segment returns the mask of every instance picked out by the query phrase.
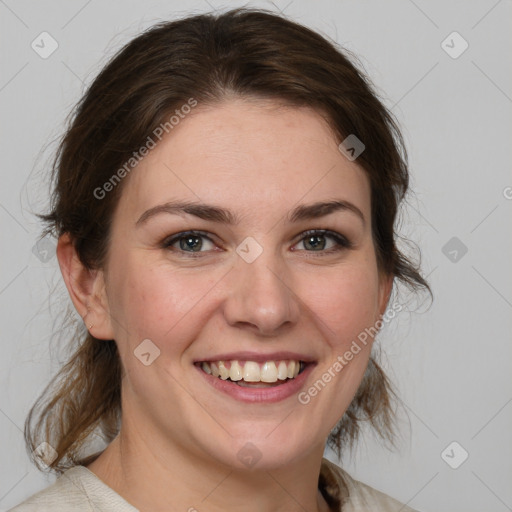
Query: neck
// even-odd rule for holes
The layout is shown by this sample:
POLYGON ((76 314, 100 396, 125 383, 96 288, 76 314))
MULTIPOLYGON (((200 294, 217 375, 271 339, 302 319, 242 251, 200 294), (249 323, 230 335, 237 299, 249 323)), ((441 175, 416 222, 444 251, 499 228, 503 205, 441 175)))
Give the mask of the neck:
POLYGON ((143 439, 138 430, 127 425, 100 456, 88 466, 101 480, 141 512, 167 512, 169 508, 191 512, 200 512, 206 509, 210 512, 226 512, 242 510, 249 512, 268 512, 297 511, 328 512, 329 508, 318 489, 318 480, 323 453, 323 446, 318 446, 289 466, 270 470, 251 470, 241 471, 186 452, 178 445, 163 445, 159 442, 151 443, 149 439, 156 439, 145 430, 143 439))

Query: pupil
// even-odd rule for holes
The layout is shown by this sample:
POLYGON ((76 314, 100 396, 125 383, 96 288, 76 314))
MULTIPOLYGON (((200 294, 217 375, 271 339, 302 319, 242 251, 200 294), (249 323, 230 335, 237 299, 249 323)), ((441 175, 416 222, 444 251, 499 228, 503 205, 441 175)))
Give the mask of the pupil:
POLYGON ((305 244, 306 248, 319 249, 323 249, 325 246, 325 238, 321 235, 313 235, 315 236, 310 236, 305 242, 305 244))
POLYGON ((184 250, 190 249, 194 251, 200 249, 202 244, 201 242, 201 238, 197 236, 188 236, 190 237, 185 237, 180 240, 180 247, 183 251, 184 250))

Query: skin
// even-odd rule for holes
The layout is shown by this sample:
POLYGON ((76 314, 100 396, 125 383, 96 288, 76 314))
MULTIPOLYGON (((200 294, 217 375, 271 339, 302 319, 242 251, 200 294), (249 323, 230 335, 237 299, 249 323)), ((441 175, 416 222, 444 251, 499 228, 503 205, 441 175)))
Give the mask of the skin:
POLYGON ((113 218, 111 242, 106 263, 102 270, 88 271, 80 264, 67 234, 59 239, 58 258, 72 300, 96 339, 116 339, 125 373, 122 384, 122 427, 119 435, 88 468, 140 511, 188 510, 233 511, 329 510, 316 485, 327 436, 349 405, 363 377, 371 349, 371 341, 305 406, 294 396, 273 404, 243 403, 217 391, 198 376, 192 362, 222 352, 245 350, 264 352, 290 350, 309 355, 317 362, 303 389, 307 389, 328 370, 365 328, 373 325, 385 311, 393 279, 378 272, 371 228, 369 182, 363 169, 340 154, 336 140, 323 118, 310 109, 281 107, 265 100, 231 99, 219 105, 195 108, 125 179, 122 194, 113 218), (229 209, 241 219, 236 226, 190 216, 160 213, 137 226, 136 222, 147 209, 172 200, 203 202, 229 209), (350 211, 338 211, 316 219, 288 223, 287 214, 298 205, 335 199, 349 201, 362 211, 365 221, 350 211), (178 248, 163 248, 163 239, 191 228, 211 233, 211 242, 204 238, 199 258, 178 248), (354 247, 328 252, 337 242, 327 236, 325 249, 313 250, 302 233, 309 229, 328 229, 346 236, 354 247), (248 235, 256 239, 264 251, 253 263, 246 263, 235 250, 248 235), (133 353, 143 339, 149 339, 160 349, 160 356, 147 367, 133 353), (236 456, 248 441, 255 445, 262 456, 255 466, 247 469, 236 456))

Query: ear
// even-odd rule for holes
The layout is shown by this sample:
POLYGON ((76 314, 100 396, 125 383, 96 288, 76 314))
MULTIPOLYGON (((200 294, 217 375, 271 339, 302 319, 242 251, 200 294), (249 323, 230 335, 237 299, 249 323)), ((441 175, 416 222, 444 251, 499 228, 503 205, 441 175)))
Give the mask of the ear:
POLYGON ((89 269, 85 267, 79 258, 69 234, 64 234, 58 239, 57 250, 57 256, 62 274, 71 299, 77 311, 84 321, 90 333, 96 338, 109 340, 114 338, 103 271, 98 269, 89 269))
POLYGON ((394 280, 394 275, 390 274, 382 274, 379 278, 379 317, 382 317, 386 311, 391 293, 394 280))

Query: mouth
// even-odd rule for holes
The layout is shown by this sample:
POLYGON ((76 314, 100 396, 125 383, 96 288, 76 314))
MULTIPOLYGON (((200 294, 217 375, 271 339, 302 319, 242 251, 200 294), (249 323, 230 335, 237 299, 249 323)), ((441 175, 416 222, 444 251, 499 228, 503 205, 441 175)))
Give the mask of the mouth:
POLYGON ((264 388, 280 386, 295 379, 304 372, 311 363, 298 360, 288 359, 290 360, 271 360, 262 362, 235 360, 204 361, 194 363, 204 373, 220 380, 230 382, 240 387, 253 388, 264 388))

